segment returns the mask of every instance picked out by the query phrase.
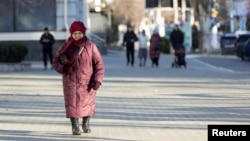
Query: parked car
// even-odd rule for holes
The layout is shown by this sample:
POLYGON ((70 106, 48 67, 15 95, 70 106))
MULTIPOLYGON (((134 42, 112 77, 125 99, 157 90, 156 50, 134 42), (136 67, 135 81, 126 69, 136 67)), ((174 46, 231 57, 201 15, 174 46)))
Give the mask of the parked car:
POLYGON ((220 43, 221 53, 222 55, 227 54, 234 54, 234 44, 237 38, 238 37, 234 34, 224 34, 226 35, 222 35, 220 39, 220 43))
POLYGON ((250 39, 248 39, 244 47, 244 51, 243 49, 244 55, 244 59, 248 58, 250 61, 250 39))
POLYGON ((244 47, 248 39, 249 41, 250 37, 250 33, 245 33, 247 34, 240 34, 237 38, 235 42, 235 47, 234 49, 237 57, 242 58, 240 59, 245 60, 244 51, 244 47))

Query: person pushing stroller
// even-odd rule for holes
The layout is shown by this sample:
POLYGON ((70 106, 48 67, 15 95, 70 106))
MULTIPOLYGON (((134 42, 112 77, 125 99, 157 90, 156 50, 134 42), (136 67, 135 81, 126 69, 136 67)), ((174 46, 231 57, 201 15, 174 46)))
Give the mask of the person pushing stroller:
POLYGON ((170 35, 170 41, 174 50, 175 58, 173 64, 172 62, 172 67, 179 67, 184 66, 186 68, 185 54, 184 39, 184 33, 180 30, 178 25, 176 24, 173 29, 173 30, 170 35))

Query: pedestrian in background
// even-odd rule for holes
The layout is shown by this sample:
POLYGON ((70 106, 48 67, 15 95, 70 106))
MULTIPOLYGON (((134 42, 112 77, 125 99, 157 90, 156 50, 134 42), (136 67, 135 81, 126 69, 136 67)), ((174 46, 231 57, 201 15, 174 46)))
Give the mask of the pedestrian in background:
POLYGON ((138 37, 139 45, 139 51, 138 56, 140 60, 140 62, 139 66, 141 67, 141 66, 145 67, 146 65, 146 63, 148 51, 147 47, 148 48, 147 44, 149 39, 148 38, 146 34, 144 28, 141 33, 140 33, 138 37))
POLYGON ((199 33, 198 28, 196 24, 193 24, 192 27, 192 51, 195 52, 196 52, 197 49, 199 49, 199 33))
POLYGON ((67 41, 59 48, 53 61, 53 65, 55 70, 62 75, 63 88, 65 104, 66 113, 66 117, 70 119, 72 126, 72 135, 82 135, 79 126, 78 119, 82 117, 82 129, 84 133, 89 133, 91 132, 89 124, 90 118, 95 114, 96 98, 96 93, 102 83, 104 75, 104 63, 101 55, 98 49, 95 44, 88 39, 86 35, 86 28, 83 22, 79 21, 74 21, 70 27, 70 33, 71 35, 67 41))
POLYGON ((186 69, 185 51, 184 42, 184 33, 180 30, 178 25, 176 24, 174 27, 174 28, 170 35, 170 41, 172 45, 172 46, 174 49, 174 54, 175 56, 174 63, 172 63, 172 67, 175 65, 173 64, 177 64, 179 67, 183 65, 186 69))
POLYGON ((151 62, 152 60, 152 67, 156 66, 157 68, 159 65, 159 61, 161 49, 161 44, 162 40, 159 34, 157 29, 156 28, 153 32, 152 36, 151 34, 150 43, 149 51, 151 62))
POLYGON ((174 28, 170 35, 170 41, 175 51, 179 49, 179 48, 183 48, 184 46, 184 33, 180 30, 178 25, 176 24, 174 27, 174 28))
POLYGON ((53 69, 52 65, 53 55, 53 45, 55 42, 54 36, 50 33, 48 27, 45 27, 44 29, 44 33, 42 34, 40 38, 40 42, 42 45, 43 60, 44 66, 44 70, 48 69, 47 68, 47 57, 49 57, 49 60, 51 65, 51 69, 53 69))
POLYGON ((126 53, 127 61, 127 65, 131 64, 132 67, 134 64, 134 54, 135 50, 134 45, 135 42, 139 40, 138 39, 131 26, 129 26, 127 31, 124 36, 123 41, 123 46, 126 46, 126 53))

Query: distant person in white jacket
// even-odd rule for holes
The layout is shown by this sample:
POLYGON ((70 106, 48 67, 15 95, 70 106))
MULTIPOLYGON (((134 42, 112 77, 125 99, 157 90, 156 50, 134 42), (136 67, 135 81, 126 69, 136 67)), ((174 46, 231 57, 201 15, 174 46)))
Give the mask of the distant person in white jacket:
POLYGON ((140 60, 140 62, 139 66, 142 67, 142 66, 144 67, 146 66, 146 62, 148 54, 148 49, 146 48, 148 48, 147 44, 149 39, 146 35, 145 30, 141 30, 143 31, 140 33, 138 37, 139 45, 139 52, 138 56, 140 60))

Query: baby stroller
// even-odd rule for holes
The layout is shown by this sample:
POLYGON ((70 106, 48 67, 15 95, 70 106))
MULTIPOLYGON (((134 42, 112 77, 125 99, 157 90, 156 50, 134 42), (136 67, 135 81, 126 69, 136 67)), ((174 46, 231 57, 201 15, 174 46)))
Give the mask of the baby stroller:
POLYGON ((172 68, 181 68, 183 65, 184 68, 188 67, 186 66, 185 55, 185 51, 184 47, 182 47, 178 49, 175 49, 174 55, 175 55, 174 61, 172 63, 172 68))

